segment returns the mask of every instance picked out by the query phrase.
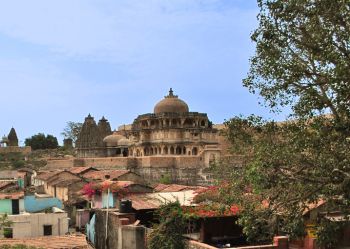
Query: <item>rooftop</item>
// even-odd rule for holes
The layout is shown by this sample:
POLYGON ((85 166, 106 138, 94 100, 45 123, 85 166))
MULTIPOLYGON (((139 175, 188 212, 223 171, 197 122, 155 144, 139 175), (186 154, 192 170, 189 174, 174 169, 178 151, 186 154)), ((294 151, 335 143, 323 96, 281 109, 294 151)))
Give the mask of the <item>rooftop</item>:
POLYGON ((88 179, 95 180, 104 180, 106 175, 108 175, 110 180, 116 179, 121 176, 131 172, 128 170, 102 170, 100 171, 91 171, 84 174, 83 173, 83 177, 88 179))
POLYGON ((1 239, 0 242, 0 246, 3 245, 24 245, 36 247, 40 248, 57 249, 63 249, 61 248, 68 249, 88 249, 93 248, 88 245, 88 244, 84 235, 68 235, 64 236, 51 236, 31 238, 15 239, 1 239))

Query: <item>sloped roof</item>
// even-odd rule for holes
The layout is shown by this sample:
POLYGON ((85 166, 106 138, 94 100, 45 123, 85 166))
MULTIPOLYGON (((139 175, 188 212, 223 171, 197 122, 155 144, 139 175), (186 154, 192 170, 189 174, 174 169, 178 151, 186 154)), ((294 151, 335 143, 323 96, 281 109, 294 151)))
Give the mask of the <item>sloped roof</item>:
POLYGON ((123 175, 130 173, 132 173, 128 170, 101 170, 99 171, 91 171, 83 174, 82 176, 87 179, 96 180, 104 180, 106 175, 109 175, 111 180, 116 179, 123 175))
POLYGON ((10 186, 16 185, 16 181, 2 181, 4 182, 0 182, 0 190, 3 190, 10 186))
POLYGON ((45 181, 49 179, 51 177, 63 171, 59 170, 56 170, 58 171, 48 171, 39 173, 35 178, 41 180, 45 181))
POLYGON ((193 206, 192 202, 194 198, 196 195, 195 191, 191 190, 187 190, 189 191, 173 192, 165 192, 153 193, 139 194, 135 194, 127 196, 127 199, 130 199, 132 202, 132 207, 136 210, 156 209, 160 207, 162 204, 172 202, 179 201, 180 205, 185 206, 193 206))
POLYGON ((0 245, 23 245, 31 246, 39 248, 58 249, 89 249, 91 248, 86 241, 86 239, 84 235, 68 235, 64 236, 49 236, 32 238, 14 239, 1 239, 0 241, 0 245))
POLYGON ((175 184, 157 184, 154 188, 155 192, 175 192, 189 190, 201 190, 206 189, 206 187, 200 186, 191 186, 175 184))
POLYGON ((98 170, 92 167, 73 167, 66 170, 74 174, 80 174, 85 173, 85 172, 90 170, 93 171, 98 171, 98 170))

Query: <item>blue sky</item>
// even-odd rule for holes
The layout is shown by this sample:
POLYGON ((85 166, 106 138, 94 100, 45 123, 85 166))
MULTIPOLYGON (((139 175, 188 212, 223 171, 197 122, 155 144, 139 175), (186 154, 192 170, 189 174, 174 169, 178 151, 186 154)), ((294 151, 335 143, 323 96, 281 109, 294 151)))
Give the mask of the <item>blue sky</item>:
POLYGON ((140 114, 152 112, 154 106, 168 91, 171 86, 177 95, 188 103, 191 111, 206 112, 213 123, 220 123, 235 115, 253 113, 267 117, 273 117, 269 112, 258 104, 259 98, 249 93, 242 85, 242 80, 248 72, 250 56, 254 54, 254 45, 250 40, 250 34, 257 25, 256 17, 258 10, 255 0, 65 0, 50 1, 44 0, 22 1, 13 0, 0 2, 0 82, 1 104, 0 135, 7 134, 12 126, 16 128, 20 141, 39 132, 52 134, 62 139, 60 135, 67 121, 82 121, 89 112, 98 120, 103 114, 108 118, 113 128, 129 123, 140 114))

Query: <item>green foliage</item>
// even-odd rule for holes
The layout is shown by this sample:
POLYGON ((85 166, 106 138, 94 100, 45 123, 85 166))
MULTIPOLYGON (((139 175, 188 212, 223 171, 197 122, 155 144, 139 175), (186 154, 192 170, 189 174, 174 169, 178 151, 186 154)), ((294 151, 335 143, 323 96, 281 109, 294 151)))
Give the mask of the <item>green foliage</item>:
POLYGON ((12 165, 14 169, 18 169, 24 167, 25 165, 25 161, 23 160, 17 160, 19 161, 14 161, 12 164, 12 165))
POLYGON ((320 111, 330 110, 336 119, 342 120, 349 116, 350 106, 348 102, 350 90, 350 62, 349 58, 350 50, 349 46, 350 38, 350 6, 348 1, 336 0, 319 0, 315 1, 305 0, 294 1, 276 0, 258 0, 260 11, 258 16, 259 26, 253 33, 251 37, 256 44, 256 54, 251 60, 250 71, 243 84, 252 92, 260 94, 271 108, 275 109, 281 106, 291 106, 295 114, 308 117, 320 111))
POLYGON ((305 235, 302 214, 305 209, 310 203, 314 203, 321 199, 327 201, 327 211, 339 211, 346 214, 350 208, 349 168, 350 156, 350 145, 346 138, 348 137, 346 130, 340 129, 337 120, 323 116, 315 117, 311 120, 296 120, 283 123, 268 122, 254 116, 245 119, 241 117, 234 118, 227 122, 227 135, 233 145, 232 150, 243 154, 246 163, 243 168, 238 169, 228 175, 230 191, 223 194, 222 201, 232 201, 243 207, 242 217, 240 221, 248 238, 252 241, 261 241, 271 239, 276 230, 293 238, 299 238, 305 235), (258 231, 265 231, 264 234, 258 231))
POLYGON ((78 122, 76 122, 68 121, 66 125, 66 126, 61 134, 64 138, 69 139, 67 138, 72 139, 73 143, 75 143, 78 137, 81 130, 83 124, 78 122))
POLYGON ((336 248, 339 243, 342 229, 345 223, 341 222, 332 222, 328 220, 324 219, 322 219, 321 223, 318 225, 316 233, 317 235, 317 244, 322 247, 327 248, 336 248))
POLYGON ((1 215, 0 218, 0 229, 2 229, 6 227, 10 227, 13 223, 11 220, 10 221, 6 212, 5 214, 1 215))
MULTIPOLYGON (((350 93, 350 5, 348 1, 328 0, 311 1, 307 0, 292 1, 278 0, 258 0, 260 11, 258 17, 259 25, 250 38, 256 43, 256 53, 251 60, 250 72, 243 83, 251 92, 260 94, 267 105, 273 111, 277 111, 286 106, 291 108, 293 120, 278 124, 255 116, 233 118, 227 122, 227 136, 232 144, 233 155, 243 155, 244 168, 235 168, 234 172, 217 173, 229 181, 231 189, 222 200, 235 202, 244 208, 240 221, 248 238, 252 241, 268 240, 275 232, 286 233, 293 237, 302 237, 304 233, 302 213, 308 205, 322 199, 327 202, 327 211, 340 211, 346 215, 350 209, 350 145, 348 141, 350 136, 350 107, 349 103, 350 93), (332 115, 325 116, 324 112, 332 115)), ((331 227, 318 232, 320 241, 330 241, 336 236, 331 227), (321 231, 327 231, 327 239, 323 239, 326 233, 321 231)), ((223 165, 220 169, 226 171, 223 165)))
POLYGON ((148 249, 158 249, 160 248, 165 249, 182 249, 186 248, 186 243, 184 238, 182 235, 184 231, 185 227, 185 220, 182 208, 178 202, 173 202, 162 205, 157 212, 159 219, 160 223, 154 226, 152 231, 149 237, 148 249))
POLYGON ((43 149, 55 149, 58 147, 58 143, 57 138, 51 135, 46 135, 46 138, 45 135, 43 133, 39 133, 35 135, 34 135, 30 138, 25 139, 25 145, 28 146, 32 146, 30 147, 34 150, 43 149))
POLYGON ((164 175, 162 175, 159 180, 159 183, 164 184, 171 184, 172 182, 171 176, 168 174, 164 175))

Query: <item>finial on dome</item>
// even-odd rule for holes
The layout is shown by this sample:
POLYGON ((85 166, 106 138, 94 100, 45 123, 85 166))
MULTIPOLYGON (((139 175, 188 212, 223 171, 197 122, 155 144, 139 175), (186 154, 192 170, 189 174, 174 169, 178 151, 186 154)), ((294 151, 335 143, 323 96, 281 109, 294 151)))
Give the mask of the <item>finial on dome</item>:
POLYGON ((170 88, 168 96, 165 96, 165 98, 177 98, 178 96, 173 94, 173 90, 174 89, 170 88))

